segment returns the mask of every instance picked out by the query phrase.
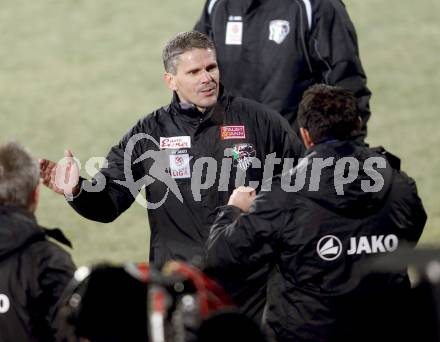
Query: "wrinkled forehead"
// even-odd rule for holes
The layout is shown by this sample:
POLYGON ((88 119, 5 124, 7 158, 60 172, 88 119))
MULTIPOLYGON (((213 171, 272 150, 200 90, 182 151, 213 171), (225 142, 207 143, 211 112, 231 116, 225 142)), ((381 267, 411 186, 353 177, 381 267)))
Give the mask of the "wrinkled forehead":
POLYGON ((210 64, 217 63, 217 58, 215 50, 210 48, 193 48, 182 52, 178 54, 173 58, 173 62, 176 72, 180 66, 188 67, 192 65, 201 64, 210 64))

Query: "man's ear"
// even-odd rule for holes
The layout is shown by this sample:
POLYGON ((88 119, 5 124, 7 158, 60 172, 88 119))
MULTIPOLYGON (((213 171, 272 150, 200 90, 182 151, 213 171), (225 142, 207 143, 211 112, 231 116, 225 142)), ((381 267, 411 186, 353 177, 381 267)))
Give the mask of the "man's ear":
POLYGON ((164 82, 168 89, 169 89, 172 91, 177 91, 177 86, 176 84, 174 75, 168 72, 165 72, 163 76, 164 82))
POLYGON ((314 146, 314 143, 311 138, 309 132, 306 128, 300 127, 299 130, 300 130, 300 134, 302 138, 304 145, 307 148, 309 148, 314 146))
POLYGON ((35 212, 39 202, 40 194, 40 185, 39 183, 31 194, 29 200, 29 209, 31 212, 35 212))

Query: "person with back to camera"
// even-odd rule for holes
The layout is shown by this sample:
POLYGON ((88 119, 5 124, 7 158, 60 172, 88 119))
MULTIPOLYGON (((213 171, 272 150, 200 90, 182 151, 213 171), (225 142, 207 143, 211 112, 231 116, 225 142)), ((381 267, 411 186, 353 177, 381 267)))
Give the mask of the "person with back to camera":
POLYGON ((424 228, 426 215, 414 181, 399 169, 396 157, 367 147, 354 139, 360 126, 353 95, 341 88, 315 84, 303 94, 298 116, 301 135, 307 150, 305 159, 294 169, 274 178, 271 192, 260 192, 258 196, 248 187, 235 189, 226 206, 222 207, 211 229, 207 244, 206 272, 220 283, 230 284, 238 274, 242 277, 246 270, 261 259, 272 260, 274 265, 268 284, 265 325, 276 337, 277 341, 320 341, 324 342, 363 341, 407 341, 413 313, 407 310, 410 286, 406 268, 386 273, 377 273, 368 269, 366 263, 371 257, 393 253, 405 245, 415 246, 424 228))
POLYGON ((71 244, 58 229, 52 230, 45 229, 39 226, 34 215, 39 201, 39 164, 17 143, 0 144, 0 342, 49 342, 54 341, 56 329, 52 323, 62 293, 72 277, 75 267, 68 253, 53 242, 48 241, 47 237, 52 237, 62 243, 69 245, 71 244))

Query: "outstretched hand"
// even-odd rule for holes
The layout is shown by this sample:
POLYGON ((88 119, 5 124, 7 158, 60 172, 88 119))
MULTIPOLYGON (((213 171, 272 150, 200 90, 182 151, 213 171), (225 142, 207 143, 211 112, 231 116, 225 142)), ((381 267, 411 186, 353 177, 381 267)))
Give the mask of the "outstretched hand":
POLYGON ((40 171, 40 178, 43 184, 56 193, 68 196, 76 195, 79 191, 79 168, 70 150, 65 150, 63 160, 57 163, 46 159, 39 159, 40 171))
POLYGON ((229 199, 228 204, 237 207, 242 211, 246 213, 250 211, 249 210, 256 197, 256 192, 254 188, 250 187, 240 186, 234 190, 229 199))

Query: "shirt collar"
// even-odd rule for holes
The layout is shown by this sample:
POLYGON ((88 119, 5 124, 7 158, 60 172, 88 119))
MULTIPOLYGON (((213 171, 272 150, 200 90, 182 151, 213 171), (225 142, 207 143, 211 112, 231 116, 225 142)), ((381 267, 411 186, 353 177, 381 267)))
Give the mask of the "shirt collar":
MULTIPOLYGON (((198 119, 210 116, 209 113, 213 113, 213 109, 216 105, 210 108, 207 108, 203 113, 193 104, 181 103, 178 94, 174 90, 172 98, 168 111, 173 114, 178 115, 182 114, 194 118, 198 118, 198 119)), ((226 93, 223 84, 219 82, 219 93, 217 101, 217 104, 222 101, 226 93)))

